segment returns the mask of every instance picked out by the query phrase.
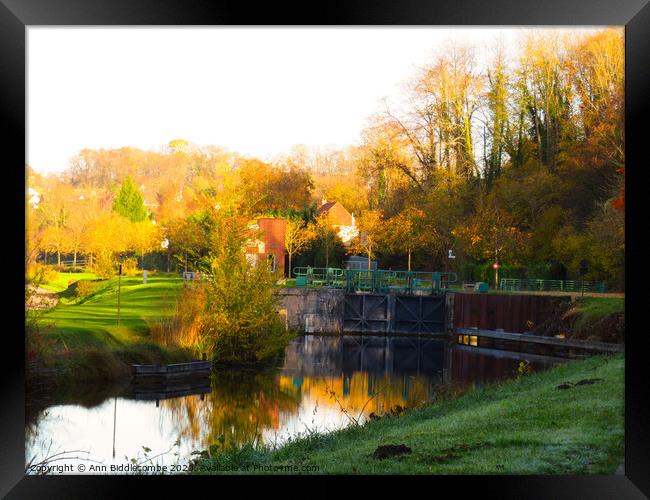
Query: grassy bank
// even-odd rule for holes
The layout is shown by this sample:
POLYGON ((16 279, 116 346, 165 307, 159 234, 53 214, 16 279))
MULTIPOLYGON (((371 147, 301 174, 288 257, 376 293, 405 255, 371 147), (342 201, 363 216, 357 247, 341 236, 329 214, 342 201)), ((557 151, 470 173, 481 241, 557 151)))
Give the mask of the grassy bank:
MULTIPOLYGON (((131 364, 181 361, 191 358, 190 353, 183 350, 164 348, 154 343, 151 337, 151 328, 157 320, 169 316, 177 293, 182 285, 182 280, 175 276, 150 276, 147 285, 143 284, 141 276, 122 276, 121 281, 120 306, 120 325, 117 321, 118 279, 93 282, 93 292, 81 297, 75 294, 76 283, 58 292, 61 301, 58 306, 48 311, 37 313, 38 333, 28 340, 28 360, 35 357, 40 365, 53 370, 67 378, 110 379, 130 374, 131 364)), ((65 284, 71 279, 66 277, 65 284)), ((49 286, 58 286, 55 282, 49 286)))
POLYGON ((623 343, 625 338, 625 298, 593 297, 577 297, 573 301, 565 303, 550 315, 548 319, 541 324, 535 329, 535 333, 539 335, 551 336, 562 335, 567 338, 617 343, 623 343))
POLYGON ((41 285, 42 288, 58 293, 63 292, 67 289, 72 282, 83 280, 92 280, 97 279, 96 274, 89 272, 80 273, 76 272, 74 273, 56 273, 55 277, 48 282, 41 285))
POLYGON ((392 473, 459 474, 613 474, 624 458, 624 359, 622 355, 607 358, 599 357, 567 363, 548 371, 524 376, 519 379, 471 391, 456 399, 435 403, 421 409, 410 410, 398 417, 387 417, 325 435, 313 435, 298 439, 277 449, 245 447, 239 450, 219 453, 198 463, 194 473, 215 473, 208 470, 228 466, 248 466, 250 472, 256 472, 254 466, 318 466, 319 473, 352 474, 392 473), (402 445, 411 448, 410 453, 383 459, 376 459, 371 456, 379 445, 402 445), (585 379, 602 379, 592 384, 572 385, 566 389, 556 388, 568 382, 572 384, 585 379))
POLYGON ((575 300, 576 305, 579 307, 583 322, 588 322, 596 321, 612 314, 623 313, 624 311, 624 298, 588 297, 580 297, 575 300))

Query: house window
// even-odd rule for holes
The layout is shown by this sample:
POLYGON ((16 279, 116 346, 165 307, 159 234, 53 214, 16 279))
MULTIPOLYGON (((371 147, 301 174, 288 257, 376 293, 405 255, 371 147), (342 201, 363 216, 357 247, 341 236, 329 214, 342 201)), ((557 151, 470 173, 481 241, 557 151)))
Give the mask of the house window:
POLYGON ((267 257, 267 263, 269 268, 271 272, 275 272, 276 268, 275 261, 275 255, 273 254, 269 254, 267 257))

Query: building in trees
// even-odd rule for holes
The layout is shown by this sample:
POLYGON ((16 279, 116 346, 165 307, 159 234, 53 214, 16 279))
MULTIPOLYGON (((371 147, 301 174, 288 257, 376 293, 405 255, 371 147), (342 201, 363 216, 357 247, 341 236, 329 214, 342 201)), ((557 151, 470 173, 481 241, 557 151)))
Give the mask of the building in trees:
POLYGON ((285 219, 265 218, 259 218, 250 222, 248 226, 250 233, 245 249, 247 261, 253 265, 257 265, 265 260, 272 271, 277 272, 281 275, 284 275, 285 269, 285 235, 287 222, 285 219))
POLYGON ((354 215, 349 212, 342 204, 337 201, 328 202, 323 199, 323 204, 316 210, 316 216, 326 216, 328 222, 337 232, 339 237, 346 246, 351 240, 358 235, 358 229, 355 220, 354 215))

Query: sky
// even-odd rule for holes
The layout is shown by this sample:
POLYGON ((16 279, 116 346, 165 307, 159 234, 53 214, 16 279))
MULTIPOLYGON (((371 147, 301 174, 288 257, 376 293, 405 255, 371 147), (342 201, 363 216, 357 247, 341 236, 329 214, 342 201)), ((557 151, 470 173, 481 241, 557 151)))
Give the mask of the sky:
POLYGON ((350 28, 256 28, 222 27, 189 28, 27 27, 27 164, 40 173, 60 172, 68 166, 69 159, 84 148, 116 148, 128 146, 157 150, 173 139, 181 138, 200 145, 214 145, 269 161, 297 144, 319 147, 342 147, 357 143, 369 116, 382 109, 381 99, 397 97, 407 81, 449 40, 476 46, 479 64, 489 60, 490 49, 499 39, 510 54, 514 54, 522 30, 514 28, 350 28))

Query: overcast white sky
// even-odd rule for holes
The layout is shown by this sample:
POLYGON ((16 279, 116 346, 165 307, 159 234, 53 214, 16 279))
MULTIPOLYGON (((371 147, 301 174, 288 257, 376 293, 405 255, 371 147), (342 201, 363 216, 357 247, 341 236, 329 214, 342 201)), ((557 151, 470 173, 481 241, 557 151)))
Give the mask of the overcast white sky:
POLYGON ((29 27, 27 35, 27 163, 41 173, 60 171, 67 167, 68 160, 83 148, 115 148, 128 146, 154 150, 179 137, 198 144, 212 144, 264 159, 288 152, 293 144, 346 146, 357 142, 368 117, 380 109, 380 99, 397 95, 402 85, 447 39, 476 45, 482 62, 488 59, 484 49, 501 37, 508 50, 515 52, 520 30, 511 28, 211 28, 87 28, 29 27))

